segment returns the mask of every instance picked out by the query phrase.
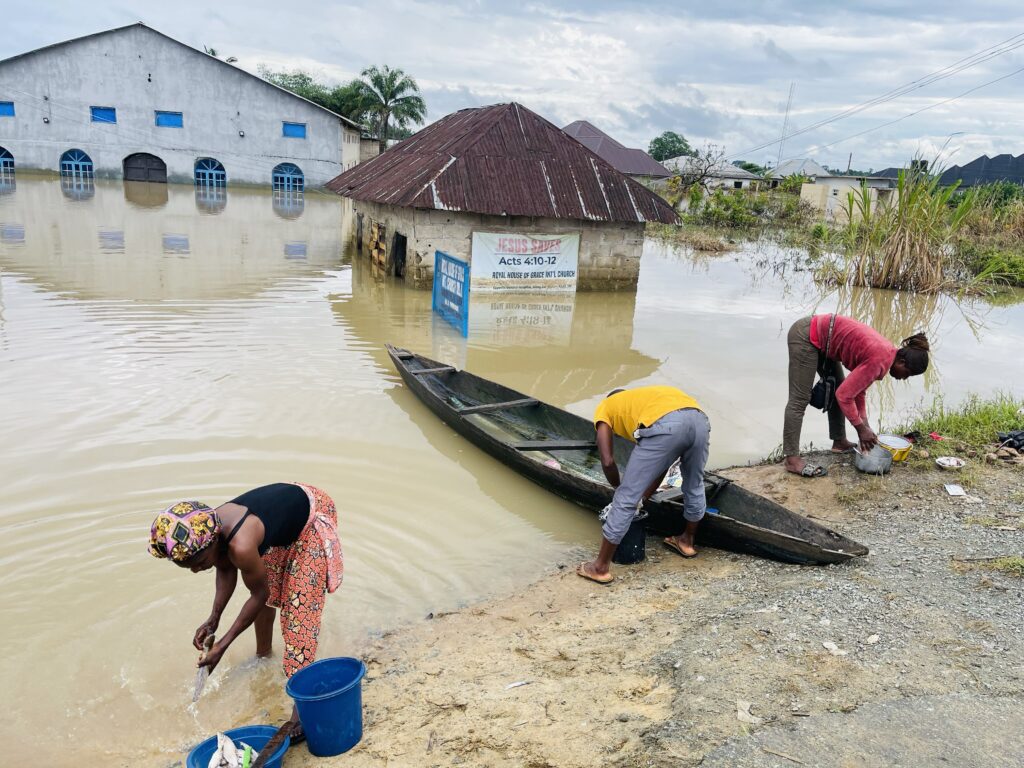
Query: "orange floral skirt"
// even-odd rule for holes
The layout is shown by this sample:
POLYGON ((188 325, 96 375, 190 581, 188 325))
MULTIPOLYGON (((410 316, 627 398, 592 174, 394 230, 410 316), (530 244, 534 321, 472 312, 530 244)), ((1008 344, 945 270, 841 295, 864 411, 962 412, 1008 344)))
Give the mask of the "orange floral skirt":
POLYGON ((337 512, 333 501, 326 493, 312 486, 296 483, 305 490, 310 499, 310 519, 297 540, 289 547, 271 547, 262 557, 271 594, 266 605, 280 609, 280 625, 284 642, 283 668, 288 677, 315 660, 326 593, 335 592, 341 582, 344 569, 341 548, 337 535, 337 512))

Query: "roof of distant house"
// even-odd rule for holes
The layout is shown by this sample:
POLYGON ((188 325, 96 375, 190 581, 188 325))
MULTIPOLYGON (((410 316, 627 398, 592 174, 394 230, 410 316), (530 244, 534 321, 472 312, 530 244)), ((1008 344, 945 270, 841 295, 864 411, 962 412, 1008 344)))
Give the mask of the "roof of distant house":
MULTIPOLYGON (((710 167, 710 177, 739 180, 757 180, 763 177, 723 160, 710 167)), ((684 155, 666 160, 665 165, 678 173, 691 173, 698 168, 698 162, 694 157, 684 155)))
POLYGON ((633 176, 645 176, 661 178, 672 174, 644 150, 626 147, 587 121, 580 119, 564 127, 563 131, 574 138, 622 173, 633 176))
POLYGON ((811 177, 824 176, 829 176, 833 174, 815 161, 806 159, 793 159, 785 161, 779 164, 771 173, 771 178, 784 178, 795 175, 799 175, 811 177))
POLYGON ((360 124, 342 115, 338 114, 295 93, 268 81, 261 77, 229 63, 180 41, 141 22, 136 22, 131 24, 100 31, 54 43, 0 60, 0 66, 9 62, 82 41, 98 37, 120 33, 134 29, 140 29, 163 38, 202 56, 206 56, 226 67, 245 76, 256 79, 268 86, 330 114, 357 129, 364 128, 360 124))
POLYGON ((356 200, 395 206, 513 216, 524 216, 601 221, 678 223, 677 214, 667 202, 624 174, 540 116, 515 102, 462 110, 446 116, 388 150, 340 175, 326 185, 331 191, 356 200))
POLYGON ((944 185, 951 185, 959 181, 963 187, 972 187, 999 181, 1007 181, 1018 184, 1024 184, 1024 154, 1016 157, 1009 154, 1001 154, 992 158, 984 155, 962 166, 953 166, 943 172, 940 176, 940 183, 944 185))

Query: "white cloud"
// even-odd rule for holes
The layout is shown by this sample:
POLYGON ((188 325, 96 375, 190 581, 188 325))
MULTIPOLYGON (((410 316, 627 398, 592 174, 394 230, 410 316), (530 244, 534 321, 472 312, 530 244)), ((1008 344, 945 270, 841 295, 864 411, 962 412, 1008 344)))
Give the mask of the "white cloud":
MULTIPOLYGON (((711 141, 736 154, 779 137, 790 82, 796 82, 790 129, 800 129, 935 71, 1024 29, 1024 6, 1006 1, 971 5, 937 0, 922 11, 920 4, 870 0, 841 6, 782 1, 763 11, 753 4, 723 0, 693 8, 667 0, 562 2, 512 4, 495 0, 380 0, 370 3, 293 0, 286 4, 249 0, 223 0, 214 6, 194 0, 126 6, 104 0, 91 3, 88 19, 94 30, 83 30, 79 4, 64 0, 46 0, 8 13, 9 32, 0 43, 0 58, 95 30, 139 20, 197 47, 207 44, 238 57, 243 67, 304 68, 332 81, 346 80, 373 63, 402 67, 421 82, 432 120, 458 108, 518 99, 558 124, 586 117, 629 145, 642 147, 663 130, 679 131, 696 143, 711 141)), ((844 166, 851 151, 855 168, 880 167, 903 162, 915 151, 933 152, 954 132, 961 162, 981 153, 1024 152, 1018 130, 1024 118, 1023 73, 961 99, 816 152, 820 163, 844 166)), ((960 93, 1024 65, 1024 47, 868 111, 787 140, 785 156, 798 156, 960 93)), ((776 157, 777 145, 749 152, 746 158, 761 162, 776 157)))

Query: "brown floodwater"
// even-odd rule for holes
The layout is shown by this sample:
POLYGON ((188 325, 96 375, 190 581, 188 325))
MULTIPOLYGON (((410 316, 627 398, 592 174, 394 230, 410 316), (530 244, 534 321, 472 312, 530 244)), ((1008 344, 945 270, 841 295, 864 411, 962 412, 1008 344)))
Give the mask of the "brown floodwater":
MULTIPOLYGON (((216 504, 259 484, 294 478, 323 487, 338 502, 346 584, 327 601, 320 655, 357 654, 376 633, 525 584, 573 545, 594 543, 599 531, 593 516, 523 480, 455 435, 403 388, 382 347, 388 341, 457 365, 585 416, 612 387, 672 383, 696 395, 713 420, 712 466, 755 460, 778 446, 786 391, 786 332, 792 321, 817 309, 853 312, 895 339, 926 328, 935 340, 936 365, 925 378, 874 386, 868 407, 892 424, 923 400, 1021 388, 1024 308, 868 291, 821 296, 804 273, 778 268, 778 253, 765 246, 707 259, 649 241, 636 294, 474 297, 468 340, 430 313, 430 296, 378 276, 352 252, 350 212, 340 200, 317 192, 298 201, 240 189, 205 199, 186 186, 99 184, 82 189, 63 188, 58 180, 24 178, 0 196, 0 572, 4 590, 0 677, 9 705, 0 732, 11 765, 174 765, 192 743, 218 729, 278 719, 288 711, 278 663, 254 662, 251 633, 230 648, 198 705, 190 705, 195 658, 190 637, 211 609, 214 576, 185 573, 146 554, 147 529, 156 511, 183 497, 216 504)), ((803 439, 822 444, 825 420, 809 413, 803 439)), ((225 614, 225 628, 242 601, 236 598, 225 614)))

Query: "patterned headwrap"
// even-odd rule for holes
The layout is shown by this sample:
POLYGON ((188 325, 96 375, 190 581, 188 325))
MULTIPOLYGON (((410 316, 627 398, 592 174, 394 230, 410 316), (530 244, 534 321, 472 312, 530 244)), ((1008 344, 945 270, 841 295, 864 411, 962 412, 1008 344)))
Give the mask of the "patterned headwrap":
POLYGON ((151 528, 149 547, 150 554, 158 558, 169 558, 178 563, 186 560, 204 549, 210 544, 221 527, 219 519, 213 509, 199 501, 182 501, 170 507, 156 516, 151 528))

